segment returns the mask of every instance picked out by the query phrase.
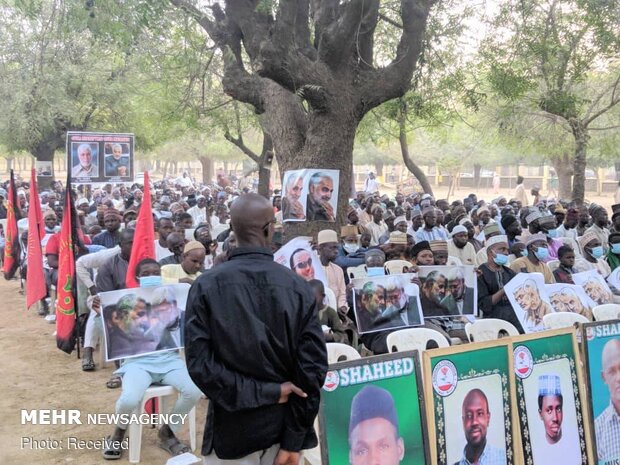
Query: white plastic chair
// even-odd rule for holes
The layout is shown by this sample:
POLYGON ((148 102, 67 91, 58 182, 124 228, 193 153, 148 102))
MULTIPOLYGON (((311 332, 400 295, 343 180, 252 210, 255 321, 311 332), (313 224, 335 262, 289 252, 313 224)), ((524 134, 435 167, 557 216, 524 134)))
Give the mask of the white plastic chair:
POLYGON ((332 288, 325 287, 325 297, 327 301, 327 305, 332 308, 337 310, 337 300, 334 291, 330 289, 332 288))
POLYGON ((518 330, 510 322, 500 319, 487 318, 489 319, 481 319, 477 320, 473 323, 467 323, 465 327, 465 331, 470 342, 494 341, 500 338, 500 332, 505 331, 510 336, 518 336, 519 334, 518 330))
POLYGON ((560 266, 560 261, 558 260, 552 260, 548 262, 547 261, 547 265, 552 273, 554 271, 560 266))
POLYGON ((426 328, 407 328, 390 333, 387 337, 387 347, 390 352, 398 352, 412 350, 417 350, 420 352, 427 350, 428 343, 433 340, 439 348, 450 346, 448 341, 440 332, 426 328))
POLYGON ((347 268, 347 274, 348 272, 350 278, 353 279, 358 278, 362 278, 367 276, 367 273, 366 266, 363 264, 356 267, 351 267, 347 268))
POLYGON ((361 358, 361 356, 356 349, 348 345, 340 343, 327 343, 328 363, 330 364, 339 362, 343 361, 356 360, 361 358))
POLYGON ((590 321, 584 316, 576 313, 570 312, 555 312, 543 316, 543 324, 546 329, 556 329, 570 327, 577 323, 589 323, 590 321))
POLYGON ((390 260, 384 263, 385 268, 389 273, 390 275, 397 274, 402 274, 404 267, 410 268, 412 264, 405 260, 390 260))
POLYGON ((595 321, 604 321, 611 320, 620 319, 620 304, 602 304, 604 305, 599 305, 593 308, 593 313, 595 321))
MULTIPOLYGON (((141 403, 139 409, 134 410, 133 415, 140 415, 144 410, 145 405, 151 398, 159 398, 160 413, 167 413, 165 400, 167 396, 173 395, 178 392, 174 387, 167 385, 152 385, 146 390, 141 403)), ((142 424, 133 424, 138 422, 133 422, 128 426, 129 442, 129 463, 140 463, 140 458, 142 435, 142 424)), ((194 406, 188 415, 190 442, 192 453, 196 448, 196 409, 194 406)))

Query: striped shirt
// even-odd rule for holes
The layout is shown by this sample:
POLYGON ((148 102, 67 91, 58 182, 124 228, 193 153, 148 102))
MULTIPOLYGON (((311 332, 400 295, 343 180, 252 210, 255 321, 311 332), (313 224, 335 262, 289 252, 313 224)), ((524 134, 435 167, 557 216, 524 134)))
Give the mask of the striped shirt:
POLYGON ((595 420, 595 428, 596 444, 598 455, 598 459, 602 461, 610 461, 616 459, 620 459, 620 417, 611 403, 595 420))

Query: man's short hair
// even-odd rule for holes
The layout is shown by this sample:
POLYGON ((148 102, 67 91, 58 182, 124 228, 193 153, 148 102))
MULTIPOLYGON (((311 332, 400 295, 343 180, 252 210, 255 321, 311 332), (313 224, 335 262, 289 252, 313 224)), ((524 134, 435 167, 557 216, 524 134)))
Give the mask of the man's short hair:
POLYGON ((309 181, 310 185, 315 186, 322 182, 323 179, 328 179, 333 182, 333 180, 329 174, 322 172, 316 172, 311 176, 309 181))
POLYGON ((92 149, 90 145, 91 144, 84 143, 82 144, 80 144, 77 149, 77 154, 79 155, 82 151, 87 150, 92 154, 92 149))

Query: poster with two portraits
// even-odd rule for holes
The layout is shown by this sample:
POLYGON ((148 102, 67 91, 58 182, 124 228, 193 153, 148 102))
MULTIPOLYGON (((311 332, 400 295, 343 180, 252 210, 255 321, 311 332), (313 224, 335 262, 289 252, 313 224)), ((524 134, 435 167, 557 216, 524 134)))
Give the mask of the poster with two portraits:
POLYGON ((134 180, 134 134, 77 132, 69 131, 67 135, 66 143, 67 159, 67 168, 71 175, 71 183, 76 184, 105 183, 128 183, 134 180))
POLYGON ((337 217, 337 208, 339 188, 339 170, 323 169, 303 169, 284 172, 282 183, 282 222, 320 221, 335 222, 337 217))

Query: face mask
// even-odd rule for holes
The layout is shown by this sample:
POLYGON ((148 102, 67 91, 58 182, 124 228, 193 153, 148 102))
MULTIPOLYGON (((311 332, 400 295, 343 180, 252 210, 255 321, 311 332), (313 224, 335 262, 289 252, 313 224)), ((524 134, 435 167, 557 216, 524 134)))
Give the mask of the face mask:
POLYGON ((161 276, 147 276, 143 277, 139 278, 141 288, 150 287, 154 287, 159 286, 162 284, 162 280, 161 276))
POLYGON ((368 267, 367 270, 367 276, 370 277, 379 276, 383 276, 385 275, 385 271, 383 267, 368 267))
POLYGON ((602 246, 592 247, 590 254, 596 259, 598 259, 602 257, 604 253, 604 250, 602 246))
POLYGON ((620 255, 620 243, 614 243, 616 244, 611 244, 611 249, 612 253, 619 255, 620 255))
POLYGON ((535 255, 538 260, 543 261, 548 258, 549 253, 548 248, 544 247, 538 247, 535 252, 535 255))
POLYGON ((344 250, 349 254, 353 254, 354 253, 359 249, 359 245, 355 243, 345 243, 343 246, 344 250))
POLYGON ((497 253, 493 260, 495 264, 502 266, 507 264, 508 260, 508 256, 504 254, 501 254, 497 253))
POLYGON ((528 255, 529 254, 527 249, 523 249, 521 252, 521 256, 523 257, 527 257, 528 255))
POLYGON ((558 237, 558 233, 557 229, 552 229, 547 232, 547 236, 550 238, 556 238, 558 237))

